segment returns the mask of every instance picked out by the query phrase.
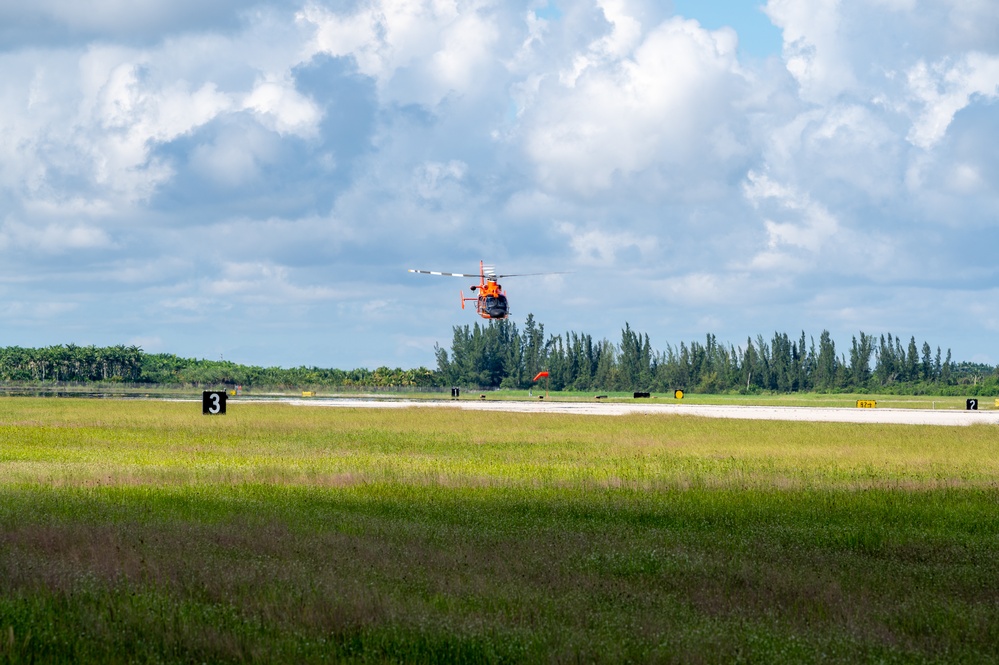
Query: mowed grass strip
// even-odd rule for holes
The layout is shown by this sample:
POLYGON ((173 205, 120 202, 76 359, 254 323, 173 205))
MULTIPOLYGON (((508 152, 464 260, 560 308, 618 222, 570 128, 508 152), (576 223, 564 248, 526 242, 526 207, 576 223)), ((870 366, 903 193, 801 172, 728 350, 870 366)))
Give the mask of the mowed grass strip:
POLYGON ((654 417, 602 418, 425 410, 372 411, 233 404, 227 417, 202 417, 196 404, 7 399, 0 414, 0 662, 46 661, 159 662, 483 661, 708 662, 996 662, 999 658, 999 517, 994 428, 893 427, 710 420, 654 417))

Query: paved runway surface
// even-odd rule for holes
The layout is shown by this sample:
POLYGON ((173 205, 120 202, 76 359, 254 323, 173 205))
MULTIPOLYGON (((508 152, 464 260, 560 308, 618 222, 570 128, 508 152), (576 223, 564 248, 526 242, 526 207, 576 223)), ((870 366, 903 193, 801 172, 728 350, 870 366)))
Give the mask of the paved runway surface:
POLYGON ((526 401, 476 400, 441 401, 419 400, 399 400, 355 398, 310 398, 288 400, 294 405, 352 408, 445 408, 484 411, 550 413, 616 416, 631 414, 683 415, 721 418, 797 421, 960 426, 975 424, 999 425, 999 410, 983 411, 874 408, 790 407, 635 403, 526 401))

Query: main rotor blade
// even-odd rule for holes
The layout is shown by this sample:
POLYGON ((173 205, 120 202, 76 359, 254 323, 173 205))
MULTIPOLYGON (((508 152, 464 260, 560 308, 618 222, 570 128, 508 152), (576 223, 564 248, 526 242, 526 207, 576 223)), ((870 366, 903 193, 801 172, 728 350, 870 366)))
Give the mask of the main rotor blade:
POLYGON ((420 270, 416 269, 409 269, 408 272, 415 273, 434 275, 442 276, 463 277, 470 277, 474 278, 481 276, 478 274, 466 274, 445 272, 433 271, 420 270))
POLYGON ((567 271, 565 272, 549 272, 531 273, 513 274, 495 275, 496 278, 501 278, 521 276, 537 276, 550 275, 567 274, 571 274, 571 272, 567 271))

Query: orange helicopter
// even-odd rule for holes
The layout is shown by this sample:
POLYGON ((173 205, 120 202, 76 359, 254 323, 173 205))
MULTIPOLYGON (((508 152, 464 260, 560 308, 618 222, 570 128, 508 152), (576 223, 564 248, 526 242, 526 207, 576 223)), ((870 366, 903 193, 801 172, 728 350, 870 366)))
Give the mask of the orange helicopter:
POLYGON ((476 301, 476 312, 483 318, 493 320, 507 319, 510 313, 508 301, 504 290, 498 282, 500 278, 520 276, 534 276, 564 273, 537 273, 497 275, 493 266, 487 266, 480 260, 480 274, 467 274, 409 269, 409 272, 442 276, 463 277, 480 277, 480 284, 470 286, 472 292, 478 292, 478 296, 466 298, 460 290, 461 308, 465 310, 465 302, 476 301))

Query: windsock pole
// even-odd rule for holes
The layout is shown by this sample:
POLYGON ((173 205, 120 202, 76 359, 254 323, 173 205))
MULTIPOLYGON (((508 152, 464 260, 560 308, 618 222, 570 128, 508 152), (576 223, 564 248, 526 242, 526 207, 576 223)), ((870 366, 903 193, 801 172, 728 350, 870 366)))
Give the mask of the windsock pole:
POLYGON ((546 400, 548 396, 550 384, 550 375, 548 371, 539 372, 534 378, 532 382, 536 382, 542 377, 546 378, 546 400))

